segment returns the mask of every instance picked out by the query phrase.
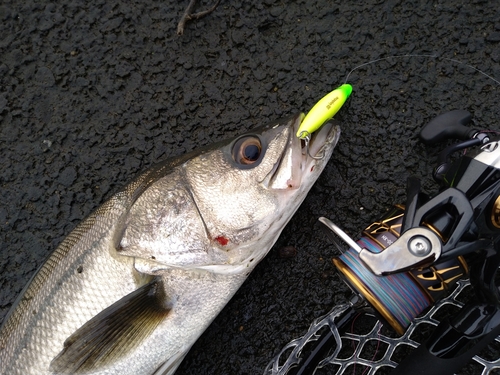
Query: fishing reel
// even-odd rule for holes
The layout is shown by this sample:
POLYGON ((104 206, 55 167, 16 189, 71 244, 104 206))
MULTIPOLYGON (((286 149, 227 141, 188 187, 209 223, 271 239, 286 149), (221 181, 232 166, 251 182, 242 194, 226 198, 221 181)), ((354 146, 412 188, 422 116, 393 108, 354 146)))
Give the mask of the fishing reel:
POLYGON ((500 263, 500 141, 490 140, 489 133, 468 128, 471 117, 467 111, 455 110, 437 117, 422 129, 420 136, 424 143, 433 144, 450 138, 462 140, 441 152, 433 177, 440 185, 440 192, 431 198, 421 190, 420 181, 414 177, 409 178, 407 184, 407 199, 405 205, 396 205, 380 220, 367 227, 358 241, 353 240, 329 219, 319 218, 329 233, 341 238, 349 249, 332 261, 355 295, 351 303, 335 308, 319 325, 316 321, 301 342, 309 344, 308 354, 303 358, 302 348, 292 342, 286 349, 293 348, 285 362, 279 355, 268 365, 265 374, 311 374, 338 354, 341 349, 340 337, 361 311, 370 311, 399 335, 403 335, 413 321, 450 293, 459 281, 468 277, 474 290, 474 298, 467 303, 456 316, 440 323, 432 335, 396 367, 391 374, 454 374, 500 334, 500 295, 495 279, 500 263), (451 162, 451 154, 466 149, 470 151, 451 162), (329 328, 320 335, 317 330, 326 324, 329 328))

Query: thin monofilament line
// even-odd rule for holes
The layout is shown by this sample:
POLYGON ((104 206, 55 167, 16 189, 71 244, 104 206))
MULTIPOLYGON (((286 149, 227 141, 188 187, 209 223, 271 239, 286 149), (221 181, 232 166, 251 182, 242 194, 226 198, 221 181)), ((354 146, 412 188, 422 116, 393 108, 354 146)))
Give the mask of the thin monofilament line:
POLYGON ((375 59, 359 65, 353 68, 347 75, 344 83, 347 83, 349 76, 356 70, 362 67, 382 61, 385 61, 391 59, 396 59, 416 57, 432 58, 440 60, 448 61, 462 65, 472 69, 477 72, 490 79, 499 85, 500 85, 500 81, 489 75, 483 71, 469 64, 453 58, 441 57, 436 55, 426 54, 410 54, 408 55, 397 55, 375 59))

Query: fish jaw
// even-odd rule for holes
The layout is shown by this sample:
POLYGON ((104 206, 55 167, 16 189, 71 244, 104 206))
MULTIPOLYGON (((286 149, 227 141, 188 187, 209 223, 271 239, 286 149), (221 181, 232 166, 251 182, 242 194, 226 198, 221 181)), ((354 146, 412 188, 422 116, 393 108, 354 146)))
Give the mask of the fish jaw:
MULTIPOLYGON (((319 166, 321 172, 329 158, 340 137, 340 127, 331 120, 324 124, 320 130, 312 135, 308 140, 307 146, 305 141, 295 136, 295 133, 289 135, 288 145, 276 169, 268 176, 264 182, 265 186, 270 189, 301 189, 302 178, 308 178, 310 172, 319 166)), ((303 113, 295 117, 293 121, 293 130, 297 131, 303 118, 303 113)), ((311 187, 307 181, 302 188, 303 191, 311 187)), ((313 177, 313 182, 317 178, 313 177)))

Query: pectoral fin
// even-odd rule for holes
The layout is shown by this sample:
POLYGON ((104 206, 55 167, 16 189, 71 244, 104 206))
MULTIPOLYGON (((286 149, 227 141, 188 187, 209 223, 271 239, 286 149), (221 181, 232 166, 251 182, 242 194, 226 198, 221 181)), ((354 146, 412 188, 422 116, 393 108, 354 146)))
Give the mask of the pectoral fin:
POLYGON ((168 306, 161 278, 157 278, 124 297, 95 316, 70 336, 64 343, 64 348, 51 363, 49 370, 58 375, 78 374, 99 368, 112 362, 124 356, 136 347, 155 330, 158 325, 168 314, 170 310, 168 306))

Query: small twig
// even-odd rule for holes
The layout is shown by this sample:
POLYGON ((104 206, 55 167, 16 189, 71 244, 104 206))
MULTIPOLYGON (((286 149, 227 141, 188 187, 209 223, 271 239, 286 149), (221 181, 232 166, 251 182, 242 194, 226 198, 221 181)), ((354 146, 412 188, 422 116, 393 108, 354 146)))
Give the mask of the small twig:
POLYGON ((196 2, 196 0, 191 0, 189 4, 181 18, 178 24, 177 31, 178 36, 183 34, 186 21, 190 19, 191 12, 196 2))
POLYGON ((220 0, 217 0, 215 4, 210 8, 204 11, 203 11, 196 13, 191 13, 194 6, 196 2, 196 0, 191 0, 183 15, 178 23, 177 32, 178 35, 182 35, 184 31, 185 25, 185 23, 189 20, 195 20, 204 17, 204 16, 209 14, 214 11, 220 2, 220 0))

